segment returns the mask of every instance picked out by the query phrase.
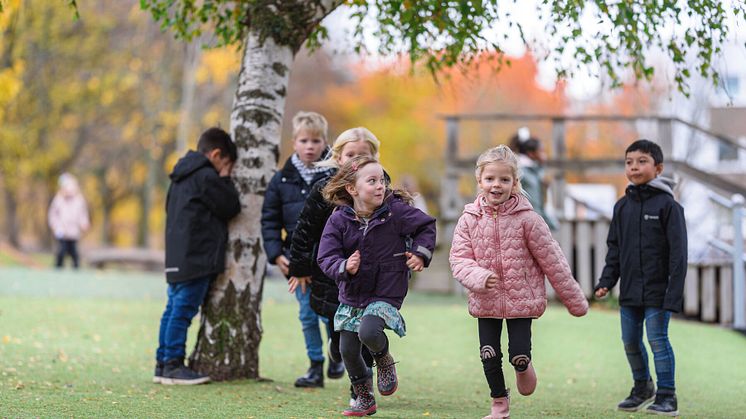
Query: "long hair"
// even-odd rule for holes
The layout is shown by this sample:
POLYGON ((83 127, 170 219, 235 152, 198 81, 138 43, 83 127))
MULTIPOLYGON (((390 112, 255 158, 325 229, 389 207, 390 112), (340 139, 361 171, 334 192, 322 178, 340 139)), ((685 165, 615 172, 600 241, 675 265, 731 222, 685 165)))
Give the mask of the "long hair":
POLYGON ((325 160, 315 163, 315 167, 328 167, 339 168, 338 161, 341 155, 342 150, 349 142, 365 141, 369 144, 372 154, 375 159, 379 159, 379 154, 380 142, 377 138, 371 131, 364 127, 357 127, 355 128, 347 129, 338 136, 331 147, 331 152, 325 160))
MULTIPOLYGON (((362 168, 370 164, 381 164, 378 160, 369 156, 358 156, 346 162, 332 178, 327 183, 323 189, 322 194, 325 200, 335 205, 339 206, 344 205, 353 206, 355 202, 345 187, 349 185, 354 185, 357 180, 359 172, 362 168)), ((388 184, 386 193, 392 193, 407 203, 411 205, 413 201, 411 196, 408 192, 398 189, 389 189, 388 184)))
POLYGON ((490 164, 499 163, 507 165, 510 169, 512 175, 516 181, 515 192, 525 195, 520 182, 521 175, 518 166, 517 158, 512 150, 507 145, 500 145, 489 149, 482 153, 477 160, 475 171, 476 178, 479 179, 484 169, 484 167, 490 164))

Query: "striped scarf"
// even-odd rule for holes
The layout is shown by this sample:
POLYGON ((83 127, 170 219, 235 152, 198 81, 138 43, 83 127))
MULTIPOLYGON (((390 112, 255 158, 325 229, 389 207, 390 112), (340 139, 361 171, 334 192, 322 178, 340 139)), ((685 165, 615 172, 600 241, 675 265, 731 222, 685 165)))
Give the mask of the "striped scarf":
POLYGON ((295 152, 291 157, 291 161, 298 171, 306 183, 310 185, 312 181, 316 174, 323 173, 331 170, 327 167, 307 167, 300 159, 295 152))

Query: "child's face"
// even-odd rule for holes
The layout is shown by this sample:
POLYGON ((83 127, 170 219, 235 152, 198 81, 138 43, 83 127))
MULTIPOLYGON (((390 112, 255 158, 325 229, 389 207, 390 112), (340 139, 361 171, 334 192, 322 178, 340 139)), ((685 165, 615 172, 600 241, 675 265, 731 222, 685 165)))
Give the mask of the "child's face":
POLYGON ((220 149, 214 149, 207 154, 207 158, 218 172, 222 172, 223 168, 231 164, 232 162, 229 156, 225 156, 221 153, 220 149))
POLYGON ((342 166, 349 160, 359 156, 366 156, 373 157, 373 154, 370 145, 367 141, 359 140, 357 141, 349 142, 345 144, 341 150, 338 158, 337 159, 338 165, 342 166))
POLYGON ((355 210, 372 211, 382 205, 385 193, 385 181, 383 169, 381 165, 376 163, 372 163, 366 165, 359 169, 356 180, 354 185, 348 186, 348 191, 353 197, 355 210))
POLYGON ((295 137, 294 140, 294 150, 298 155, 300 159, 304 164, 309 165, 319 159, 325 148, 325 141, 317 134, 305 129, 301 129, 295 137))
POLYGON ((498 205, 508 200, 510 196, 517 184, 518 180, 513 175, 511 168, 507 164, 501 163, 492 163, 485 165, 478 180, 478 184, 485 197, 490 205, 498 205))
POLYGON ((663 171, 663 164, 661 163, 656 165, 653 157, 649 154, 635 150, 627 153, 625 159, 625 174, 628 180, 635 185, 640 185, 645 184, 656 178, 663 171))

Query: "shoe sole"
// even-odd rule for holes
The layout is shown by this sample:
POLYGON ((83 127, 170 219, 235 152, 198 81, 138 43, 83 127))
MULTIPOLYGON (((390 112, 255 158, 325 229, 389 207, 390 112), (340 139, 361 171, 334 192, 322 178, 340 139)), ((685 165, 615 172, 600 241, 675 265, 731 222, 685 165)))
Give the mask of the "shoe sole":
POLYGON ((648 410, 646 409, 645 411, 647 414, 651 414, 655 415, 673 417, 677 417, 680 415, 679 414, 678 410, 673 412, 660 412, 652 410, 648 410))
POLYGON ((327 372, 327 377, 331 379, 338 379, 343 377, 345 372, 344 370, 339 374, 328 374, 327 372))
POLYGON ((152 380, 153 383, 157 384, 161 384, 162 382, 162 377, 156 376, 154 376, 152 380))
POLYGON ((619 411, 630 412, 637 412, 641 410, 646 407, 646 405, 654 401, 655 397, 656 396, 653 396, 648 399, 644 401, 639 405, 637 407, 631 408, 627 408, 617 407, 618 412, 619 411))
POLYGON ((377 405, 373 406, 367 410, 359 412, 344 411, 343 416, 361 417, 366 416, 374 415, 377 411, 377 405))
POLYGON ((161 380, 161 384, 168 385, 197 385, 206 383, 210 382, 210 377, 205 377, 197 379, 188 380, 180 379, 175 379, 163 377, 161 380))

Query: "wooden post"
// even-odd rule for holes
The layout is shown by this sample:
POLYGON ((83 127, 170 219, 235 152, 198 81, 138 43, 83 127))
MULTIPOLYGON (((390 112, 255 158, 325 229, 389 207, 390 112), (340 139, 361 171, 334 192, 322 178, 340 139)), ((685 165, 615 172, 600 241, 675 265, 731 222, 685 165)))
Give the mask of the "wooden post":
POLYGON ((684 295, 684 313, 687 315, 695 316, 699 314, 699 304, 700 300, 699 295, 699 268, 697 265, 689 264, 688 266, 685 284, 684 295))
POLYGON ((719 278, 719 288, 720 292, 719 299, 719 323, 722 325, 730 325, 733 323, 734 311, 733 284, 733 271, 732 266, 724 265, 720 267, 719 278))
MULTIPOLYGON (((458 158, 458 143, 459 121, 457 117, 450 117, 446 119, 446 128, 447 134, 444 161, 445 161, 445 168, 443 177, 441 183, 440 206, 440 217, 442 233, 438 235, 444 237, 448 240, 453 237, 453 233, 455 229, 455 225, 461 212, 462 204, 458 191, 459 175, 459 171, 456 165, 458 158)), ((449 290, 454 291, 459 290, 463 292, 462 287, 457 287, 456 281, 450 281, 449 290)), ((447 249, 446 254, 450 252, 450 243, 444 243, 447 249)))
POLYGON ((592 294, 593 284, 591 265, 591 227, 589 221, 578 221, 576 225, 575 244, 576 252, 577 256, 576 277, 586 297, 590 298, 592 294))
POLYGON ((717 300, 716 289, 715 266, 706 266, 702 268, 702 307, 701 320, 703 321, 712 322, 716 320, 717 314, 717 300))
MULTIPOLYGON (((552 154, 554 159, 562 163, 566 161, 565 126, 565 120, 562 118, 552 118, 552 154)), ((552 185, 552 195, 554 207, 560 214, 564 214, 565 182, 565 168, 562 167, 555 173, 552 185)))
POLYGON ((664 156, 664 160, 670 161, 674 161, 673 150, 673 120, 670 118, 658 118, 658 139, 654 142, 658 143, 662 150, 664 156))

